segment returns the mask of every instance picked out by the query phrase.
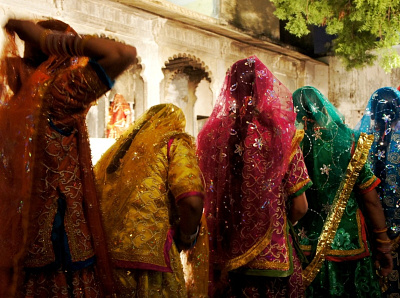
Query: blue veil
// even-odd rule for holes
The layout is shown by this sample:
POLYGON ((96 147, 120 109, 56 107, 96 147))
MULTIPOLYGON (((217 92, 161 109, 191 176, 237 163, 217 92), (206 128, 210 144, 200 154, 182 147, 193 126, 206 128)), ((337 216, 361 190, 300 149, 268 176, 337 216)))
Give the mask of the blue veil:
POLYGON ((355 130, 374 135, 374 141, 371 147, 369 155, 369 161, 376 176, 381 179, 381 183, 377 188, 385 213, 388 229, 388 236, 393 239, 400 234, 400 120, 400 93, 397 89, 390 87, 384 87, 375 91, 370 98, 363 117, 356 126, 355 130))

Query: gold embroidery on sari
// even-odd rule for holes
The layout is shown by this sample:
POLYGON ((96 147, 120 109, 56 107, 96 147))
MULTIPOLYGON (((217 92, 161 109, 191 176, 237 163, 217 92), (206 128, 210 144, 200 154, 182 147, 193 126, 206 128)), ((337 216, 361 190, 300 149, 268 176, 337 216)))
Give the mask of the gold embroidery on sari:
POLYGON ((353 190, 354 185, 362 168, 367 160, 368 154, 374 138, 372 135, 367 135, 361 132, 356 149, 352 158, 348 165, 345 177, 335 196, 331 211, 330 211, 324 224, 322 232, 319 238, 315 257, 303 272, 303 279, 305 287, 309 286, 318 273, 325 259, 328 249, 331 245, 342 216, 344 212, 350 195, 353 190))

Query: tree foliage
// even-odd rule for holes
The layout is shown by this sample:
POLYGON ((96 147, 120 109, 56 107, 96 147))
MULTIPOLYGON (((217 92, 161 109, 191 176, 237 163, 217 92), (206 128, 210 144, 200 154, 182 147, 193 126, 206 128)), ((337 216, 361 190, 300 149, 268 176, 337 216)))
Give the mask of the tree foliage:
POLYGON ((340 57, 347 68, 360 68, 366 65, 371 65, 377 60, 384 69, 389 72, 393 68, 400 67, 400 57, 394 47, 400 43, 400 0, 306 0, 270 0, 276 7, 275 15, 280 19, 287 21, 285 29, 299 37, 309 34, 309 25, 325 26, 327 33, 336 36, 333 42, 333 48, 335 55, 340 57))

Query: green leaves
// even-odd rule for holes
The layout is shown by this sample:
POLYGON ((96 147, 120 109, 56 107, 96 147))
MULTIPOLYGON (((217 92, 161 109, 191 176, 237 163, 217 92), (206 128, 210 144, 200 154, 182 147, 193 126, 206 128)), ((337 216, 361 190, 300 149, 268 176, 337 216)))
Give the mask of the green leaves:
POLYGON ((355 68, 360 68, 373 63, 378 59, 379 64, 388 72, 393 68, 400 67, 400 58, 397 51, 392 48, 400 43, 400 0, 330 0, 326 1, 318 0, 270 0, 276 7, 275 15, 282 20, 288 20, 285 29, 291 33, 299 37, 309 34, 308 25, 326 26, 326 33, 337 36, 334 41, 334 45, 333 49, 336 55, 342 58, 343 63, 348 69, 355 68))

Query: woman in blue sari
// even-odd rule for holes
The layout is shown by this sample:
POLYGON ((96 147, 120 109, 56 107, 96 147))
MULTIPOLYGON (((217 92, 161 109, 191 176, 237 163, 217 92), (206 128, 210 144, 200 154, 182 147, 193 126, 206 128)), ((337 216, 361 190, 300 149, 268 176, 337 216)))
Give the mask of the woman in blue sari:
POLYGON ((394 88, 390 87, 384 87, 375 91, 370 98, 363 116, 355 129, 359 131, 374 135, 374 140, 369 153, 369 159, 372 169, 377 177, 381 179, 381 183, 377 188, 385 213, 388 232, 388 235, 392 241, 394 264, 393 272, 388 277, 384 286, 386 297, 394 297, 391 295, 400 293, 399 274, 400 273, 399 258, 400 226, 400 121, 400 92, 394 88))

